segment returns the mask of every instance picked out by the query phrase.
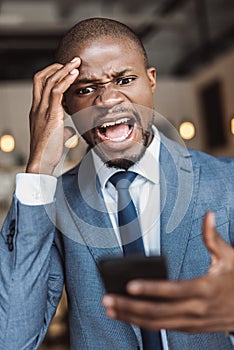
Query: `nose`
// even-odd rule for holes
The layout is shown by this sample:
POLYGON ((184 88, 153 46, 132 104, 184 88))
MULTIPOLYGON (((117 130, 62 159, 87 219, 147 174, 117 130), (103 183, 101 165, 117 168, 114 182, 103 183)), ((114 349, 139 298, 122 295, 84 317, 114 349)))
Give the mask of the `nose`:
POLYGON ((124 95, 118 90, 117 86, 114 86, 111 82, 100 87, 99 90, 98 95, 95 100, 95 104, 98 106, 102 106, 107 107, 109 108, 114 106, 117 104, 124 102, 124 95))

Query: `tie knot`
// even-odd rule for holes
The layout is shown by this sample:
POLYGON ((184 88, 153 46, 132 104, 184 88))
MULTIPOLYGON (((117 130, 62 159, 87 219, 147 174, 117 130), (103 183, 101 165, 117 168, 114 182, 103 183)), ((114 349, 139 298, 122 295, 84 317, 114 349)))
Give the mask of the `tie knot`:
POLYGON ((136 173, 129 171, 124 171, 116 173, 114 175, 113 174, 109 180, 116 188, 117 190, 122 189, 128 189, 130 185, 133 181, 137 175, 136 173))

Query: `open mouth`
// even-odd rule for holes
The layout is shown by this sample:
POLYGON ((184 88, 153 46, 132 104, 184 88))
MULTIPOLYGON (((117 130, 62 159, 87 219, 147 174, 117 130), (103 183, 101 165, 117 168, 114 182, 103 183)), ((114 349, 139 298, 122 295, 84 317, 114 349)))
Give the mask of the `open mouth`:
POLYGON ((107 140, 115 142, 121 142, 129 138, 134 128, 135 120, 132 118, 127 117, 123 117, 115 121, 107 121, 105 122, 101 125, 97 127, 97 129, 99 136, 102 140, 107 140))

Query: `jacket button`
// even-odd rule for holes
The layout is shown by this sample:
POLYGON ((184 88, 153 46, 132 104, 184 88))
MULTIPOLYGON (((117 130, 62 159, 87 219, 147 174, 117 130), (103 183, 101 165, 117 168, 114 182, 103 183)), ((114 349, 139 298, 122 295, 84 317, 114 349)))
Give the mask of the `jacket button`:
POLYGON ((8 248, 10 252, 13 251, 14 248, 13 243, 9 243, 11 244, 8 244, 8 248))
POLYGON ((7 236, 7 238, 8 248, 10 252, 13 251, 14 247, 13 242, 13 238, 15 234, 15 220, 13 220, 10 225, 9 228, 10 232, 7 236))

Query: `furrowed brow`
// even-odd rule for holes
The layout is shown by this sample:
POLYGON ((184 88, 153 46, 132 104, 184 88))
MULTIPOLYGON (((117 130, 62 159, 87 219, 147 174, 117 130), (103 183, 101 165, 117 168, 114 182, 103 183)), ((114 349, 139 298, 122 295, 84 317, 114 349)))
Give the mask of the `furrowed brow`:
MULTIPOLYGON (((105 82, 100 82, 100 80, 96 79, 83 78, 79 79, 79 77, 73 84, 73 85, 84 84, 105 84, 105 82)), ((125 75, 126 74, 132 72, 132 70, 130 69, 127 69, 123 70, 119 72, 113 73, 114 79, 125 75)))
POLYGON ((128 73, 131 73, 133 71, 130 69, 125 69, 125 70, 118 72, 115 74, 115 78, 116 76, 117 78, 122 76, 128 73))
POLYGON ((73 85, 84 84, 91 84, 99 82, 96 80, 94 80, 86 78, 81 78, 83 79, 77 79, 73 84, 73 85))

